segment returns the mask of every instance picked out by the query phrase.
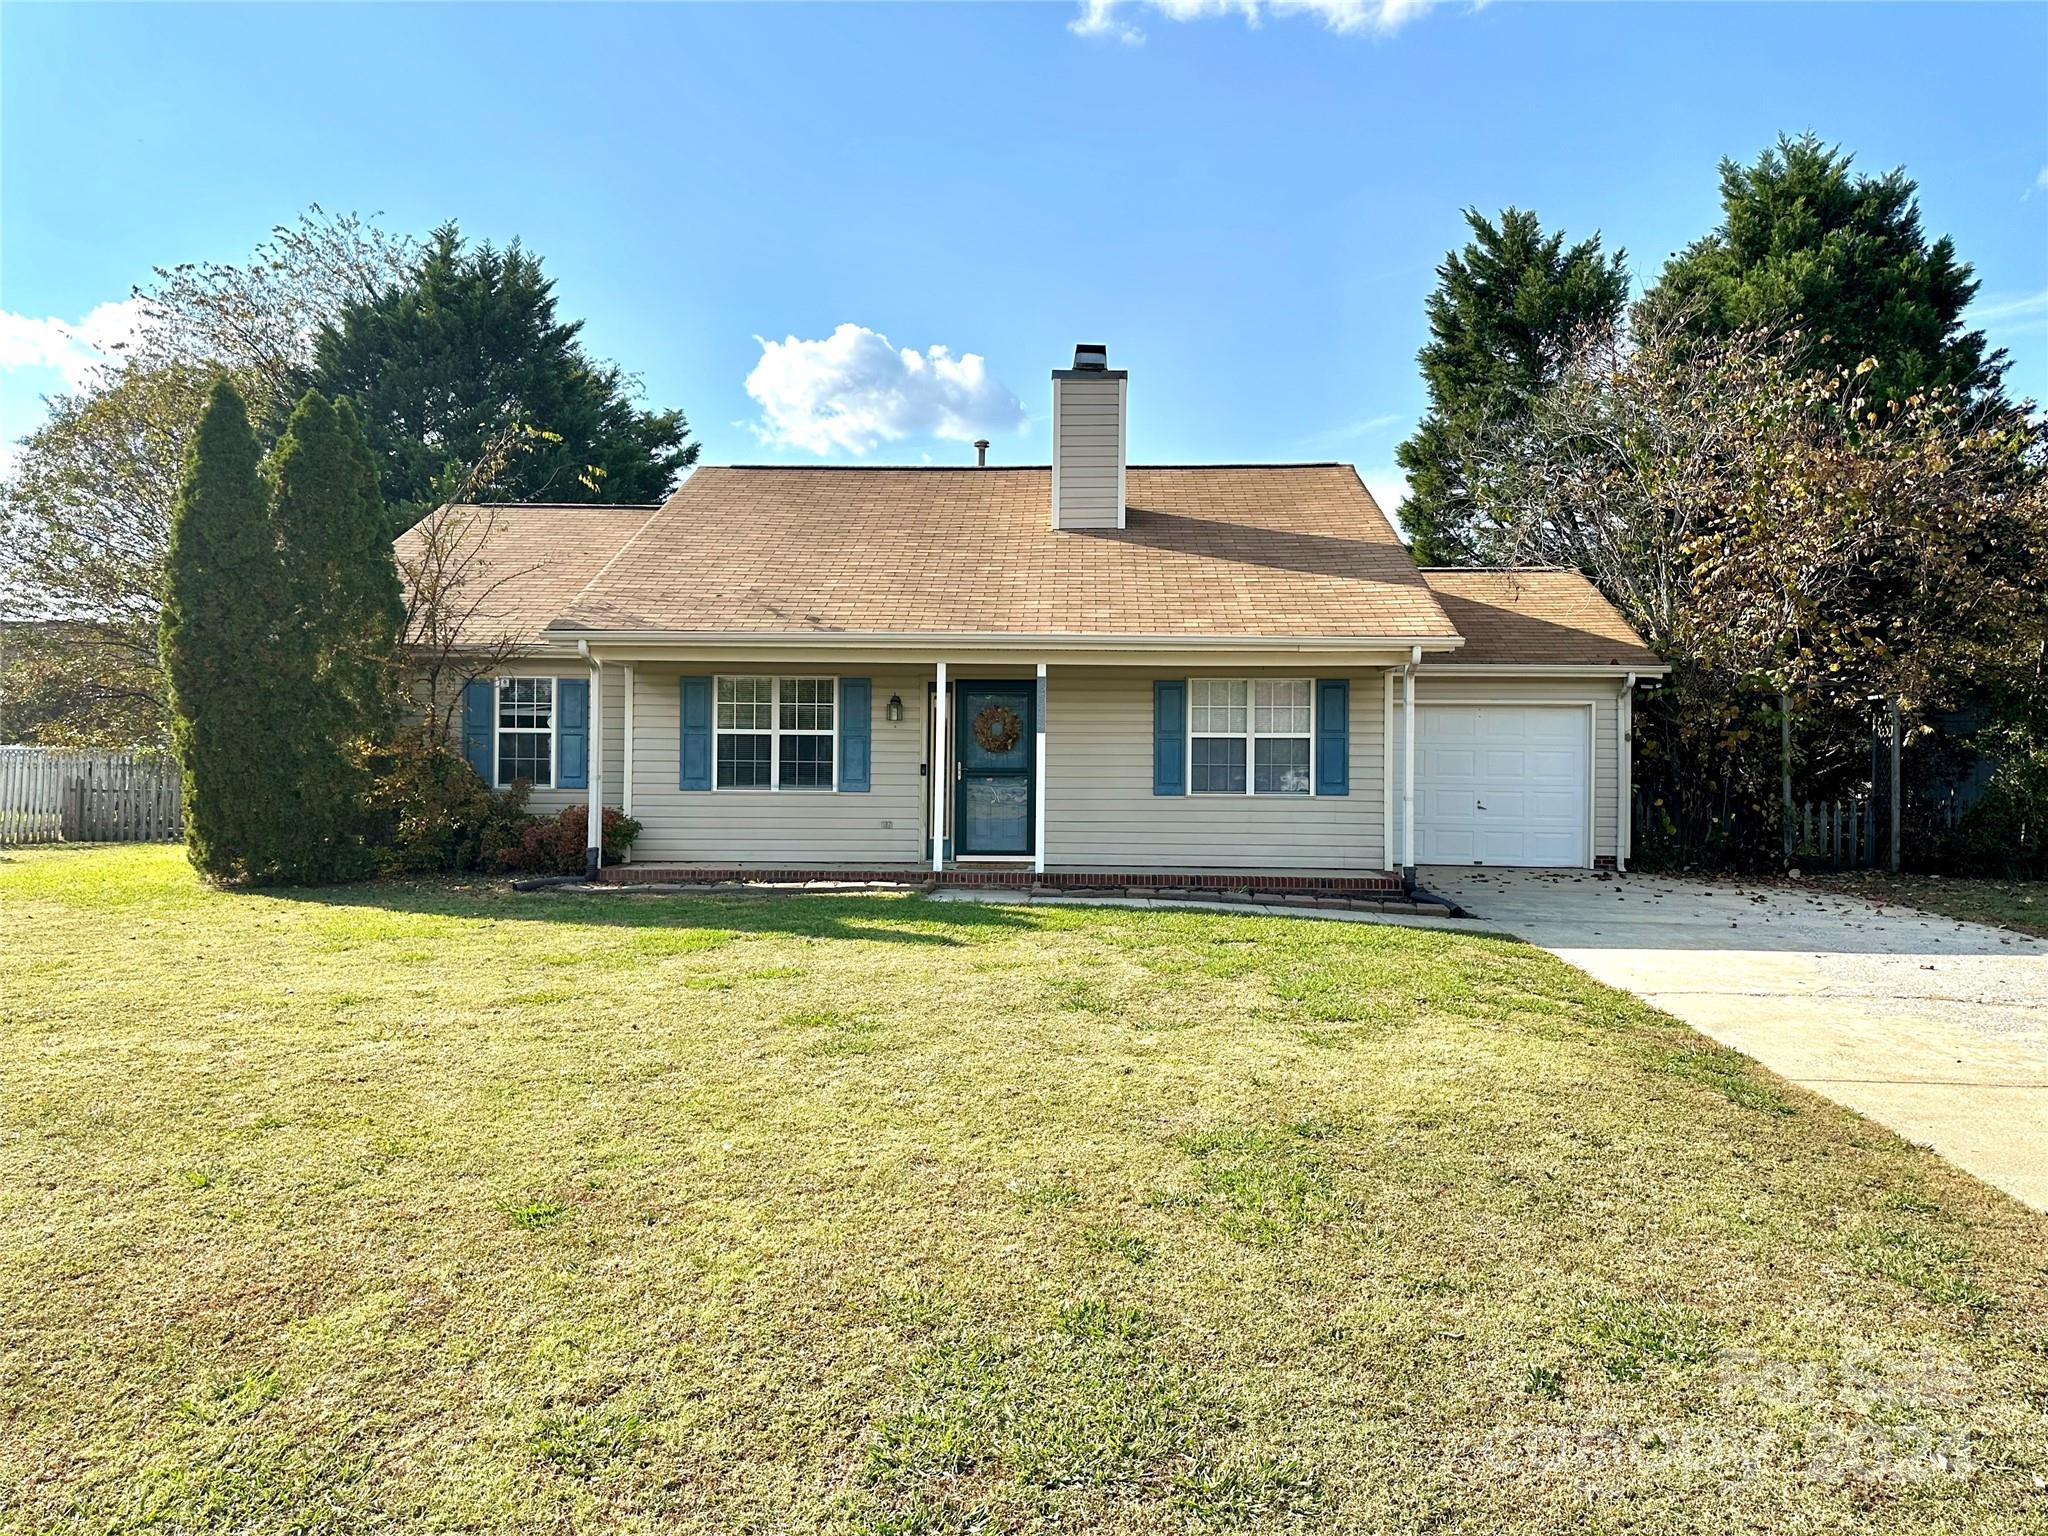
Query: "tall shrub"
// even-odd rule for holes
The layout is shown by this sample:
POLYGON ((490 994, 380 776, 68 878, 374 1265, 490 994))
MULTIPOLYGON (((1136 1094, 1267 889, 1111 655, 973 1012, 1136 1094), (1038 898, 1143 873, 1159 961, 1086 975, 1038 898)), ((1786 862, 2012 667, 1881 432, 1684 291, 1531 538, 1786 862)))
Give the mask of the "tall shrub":
POLYGON ((258 445, 240 395, 223 379, 215 384, 190 446, 171 523, 159 646, 173 711, 172 736, 183 774, 188 853, 196 869, 213 880, 282 878, 287 872, 289 827, 297 812, 295 745, 288 712, 305 701, 294 687, 296 647, 279 645, 289 628, 281 564, 269 516, 258 445))
POLYGON ((293 824, 289 862, 297 879, 342 879, 367 872, 362 830, 369 775, 362 759, 367 741, 388 726, 390 657, 403 607, 394 564, 382 530, 383 512, 372 461, 352 409, 309 391, 294 410, 270 466, 274 489, 270 512, 281 563, 281 592, 290 620, 280 638, 279 687, 288 688, 299 813, 293 824))

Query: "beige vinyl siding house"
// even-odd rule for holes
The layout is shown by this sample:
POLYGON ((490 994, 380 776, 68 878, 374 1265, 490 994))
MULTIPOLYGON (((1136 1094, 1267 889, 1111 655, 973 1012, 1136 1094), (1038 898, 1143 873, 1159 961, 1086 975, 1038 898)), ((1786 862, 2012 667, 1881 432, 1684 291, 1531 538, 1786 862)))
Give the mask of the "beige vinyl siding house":
POLYGON ((500 652, 466 687, 455 735, 487 780, 546 762, 532 808, 619 807, 642 824, 624 879, 678 872, 920 875, 947 881, 1127 882, 1359 890, 1399 888, 1418 861, 1592 865, 1626 860, 1631 696, 1664 668, 1595 591, 1570 571, 1420 572, 1353 469, 1343 465, 1129 466, 1125 456, 1128 379, 1086 347, 1053 380, 1052 466, 960 469, 733 467, 699 469, 661 508, 448 508, 451 517, 491 513, 479 538, 492 601, 478 605, 477 642, 500 652), (554 680, 543 747, 525 678, 554 680))

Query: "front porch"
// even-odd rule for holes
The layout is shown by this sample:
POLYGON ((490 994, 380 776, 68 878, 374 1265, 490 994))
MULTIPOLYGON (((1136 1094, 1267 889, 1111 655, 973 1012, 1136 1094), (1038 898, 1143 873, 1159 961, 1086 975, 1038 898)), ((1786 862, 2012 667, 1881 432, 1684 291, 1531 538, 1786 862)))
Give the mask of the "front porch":
POLYGON ((643 824, 628 864, 602 871, 612 883, 864 883, 1373 895, 1402 888, 1392 851, 1405 842, 1406 798, 1394 796, 1389 751, 1407 656, 1276 645, 1258 653, 1115 652, 1037 661, 984 653, 956 660, 847 646, 798 654, 713 655, 588 643, 578 647, 590 669, 588 806, 617 808, 643 824), (1220 680, 1233 707, 1202 707, 1220 680))

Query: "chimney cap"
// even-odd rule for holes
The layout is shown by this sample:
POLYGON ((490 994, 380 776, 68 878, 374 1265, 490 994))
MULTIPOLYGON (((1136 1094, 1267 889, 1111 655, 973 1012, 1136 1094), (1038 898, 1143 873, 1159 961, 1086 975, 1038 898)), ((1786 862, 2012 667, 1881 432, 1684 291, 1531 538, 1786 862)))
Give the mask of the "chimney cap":
POLYGON ((1054 379, 1084 378, 1089 379, 1119 379, 1127 377, 1126 370, 1110 370, 1107 365, 1107 345, 1094 343, 1078 343, 1075 348, 1073 364, 1069 370, 1053 370, 1054 379))

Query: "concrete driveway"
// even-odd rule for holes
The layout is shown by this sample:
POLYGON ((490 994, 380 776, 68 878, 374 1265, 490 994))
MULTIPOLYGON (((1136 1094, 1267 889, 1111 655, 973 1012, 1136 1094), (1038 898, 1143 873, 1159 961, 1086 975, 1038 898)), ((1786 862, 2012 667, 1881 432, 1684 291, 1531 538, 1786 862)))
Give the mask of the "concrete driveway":
POLYGON ((1634 876, 1436 867, 1419 871, 1421 882, 1495 927, 1543 947, 1605 983, 1628 990, 1774 1071, 1890 1127, 2037 1209, 2048 1209, 2048 941, 1816 890, 1634 876))

